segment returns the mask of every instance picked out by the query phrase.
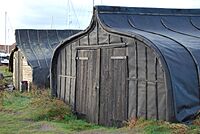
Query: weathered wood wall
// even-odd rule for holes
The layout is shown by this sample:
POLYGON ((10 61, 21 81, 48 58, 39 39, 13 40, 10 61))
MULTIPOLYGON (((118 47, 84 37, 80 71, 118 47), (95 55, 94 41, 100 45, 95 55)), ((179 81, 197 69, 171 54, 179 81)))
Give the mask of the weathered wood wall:
POLYGON ((22 76, 21 77, 21 72, 20 71, 22 70, 19 69, 21 65, 21 53, 18 51, 17 50, 14 54, 13 59, 13 83, 15 88, 19 89, 20 87, 19 80, 20 80, 22 76))
POLYGON ((56 77, 55 82, 58 97, 71 105, 75 111, 82 115, 91 122, 111 126, 120 126, 124 120, 126 120, 132 117, 143 117, 147 119, 151 118, 167 120, 167 101, 164 71, 163 70, 159 60, 152 49, 148 47, 142 42, 133 38, 109 33, 105 31, 98 25, 88 33, 62 48, 57 58, 56 71, 56 77))
POLYGON ((126 45, 130 45, 128 49, 128 58, 129 80, 129 113, 128 117, 143 117, 147 119, 153 118, 154 119, 160 119, 167 120, 166 112, 167 110, 166 94, 165 77, 160 63, 153 50, 145 45, 145 44, 139 41, 132 41, 134 42, 130 42, 126 45))
POLYGON ((32 68, 29 66, 25 57, 22 52, 18 50, 18 52, 17 50, 14 54, 13 63, 13 83, 15 87, 15 88, 20 89, 20 82, 23 81, 28 81, 28 83, 32 83, 32 68))
POLYGON ((26 59, 23 55, 22 60, 22 71, 23 69, 22 74, 22 81, 29 81, 27 82, 32 83, 32 69, 28 64, 26 59))

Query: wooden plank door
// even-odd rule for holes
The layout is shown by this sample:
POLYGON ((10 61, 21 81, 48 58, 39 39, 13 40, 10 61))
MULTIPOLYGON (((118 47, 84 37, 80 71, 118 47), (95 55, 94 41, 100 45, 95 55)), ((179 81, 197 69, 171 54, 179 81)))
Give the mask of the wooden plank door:
POLYGON ((127 105, 128 107, 127 82, 127 63, 126 48, 107 48, 101 50, 101 83, 100 88, 101 86, 100 93, 100 106, 99 123, 104 125, 113 126, 121 126, 123 121, 127 119, 128 110, 127 105))
POLYGON ((100 70, 99 66, 100 62, 100 52, 99 48, 98 50, 93 49, 95 50, 78 50, 76 60, 77 60, 76 64, 77 68, 76 78, 76 90, 75 97, 76 95, 75 107, 76 111, 78 114, 82 114, 87 120, 94 123, 98 123, 99 103, 99 76, 100 70))

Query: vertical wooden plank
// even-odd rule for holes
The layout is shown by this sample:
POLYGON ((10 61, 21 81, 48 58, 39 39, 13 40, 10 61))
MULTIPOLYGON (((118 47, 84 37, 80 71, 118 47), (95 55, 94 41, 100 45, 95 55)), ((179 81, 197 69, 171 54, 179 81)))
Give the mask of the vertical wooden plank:
POLYGON ((99 25, 96 21, 96 45, 99 45, 99 37, 100 39, 99 32, 99 25))
MULTIPOLYGON (((114 94, 113 83, 114 79, 113 78, 113 72, 112 74, 113 69, 114 69, 112 65, 113 65, 113 60, 111 60, 111 56, 113 55, 113 49, 111 48, 107 50, 107 58, 106 56, 107 60, 106 58, 107 63, 104 64, 108 64, 108 69, 107 71, 110 81, 109 80, 107 84, 106 82, 108 81, 103 81, 106 83, 101 83, 101 85, 105 84, 106 87, 107 85, 106 89, 107 87, 106 91, 107 90, 105 95, 106 99, 106 109, 105 113, 103 113, 104 115, 107 111, 107 119, 105 120, 105 124, 109 126, 111 126, 113 122, 114 115, 113 114, 113 110, 114 110, 113 108, 115 99, 114 96, 115 98, 114 94)), ((109 41, 111 40, 111 35, 108 37, 110 38, 109 41)))
POLYGON ((138 81, 139 79, 138 84, 138 116, 140 117, 144 117, 145 119, 146 111, 146 88, 145 84, 146 86, 145 77, 146 73, 145 72, 146 68, 145 67, 146 62, 145 53, 145 47, 140 41, 137 47, 138 47, 138 81))
POLYGON ((161 62, 160 64, 158 60, 157 69, 157 74, 158 84, 157 86, 158 90, 157 88, 158 98, 158 113, 159 119, 164 120, 166 120, 166 105, 167 107, 166 98, 166 90, 165 86, 166 88, 164 81, 164 72, 161 67, 161 62))
POLYGON ((86 115, 88 116, 86 116, 88 121, 93 122, 95 112, 94 114, 92 109, 93 109, 92 105, 93 107, 92 103, 93 105, 92 95, 93 85, 93 81, 94 81, 92 77, 93 69, 92 71, 94 64, 93 66, 92 60, 93 62, 93 58, 92 56, 93 50, 89 50, 91 51, 88 51, 88 69, 87 67, 88 73, 84 75, 87 75, 87 79, 88 78, 86 82, 87 82, 87 86, 88 85, 86 90, 85 93, 86 93, 85 95, 86 99, 85 97, 86 103, 85 101, 86 105, 85 103, 86 111, 86 115))
MULTIPOLYGON (((77 71, 76 76, 76 90, 75 88, 76 92, 75 96, 76 95, 75 97, 76 99, 75 103, 76 101, 75 108, 78 113, 79 112, 81 111, 80 104, 80 95, 81 81, 81 76, 80 78, 81 74, 80 76, 81 72, 81 61, 80 61, 77 59, 76 60, 76 67, 77 71)), ((76 58, 78 58, 80 55, 78 51, 77 53, 77 57, 76 58)))
MULTIPOLYGON (((127 59, 112 59, 113 61, 113 69, 114 67, 112 74, 113 72, 113 84, 114 98, 113 102, 115 107, 112 109, 114 109, 113 113, 115 122, 117 126, 121 125, 122 122, 127 119, 127 83, 127 59)), ((113 54, 114 58, 115 56, 119 57, 122 56, 122 57, 126 56, 126 48, 115 48, 113 54)))
POLYGON ((22 77, 21 73, 22 75, 22 71, 23 69, 21 65, 21 53, 22 52, 18 51, 18 77, 17 75, 18 79, 18 89, 20 89, 21 75, 22 77))
POLYGON ((112 69, 111 64, 111 60, 110 58, 112 54, 112 49, 103 49, 102 47, 101 52, 101 69, 100 82, 101 80, 100 87, 100 99, 99 120, 99 124, 102 124, 107 125, 111 124, 112 114, 112 98, 111 94, 112 84, 112 79, 111 72, 110 70, 112 69))
POLYGON ((96 100, 93 100, 93 98, 92 94, 93 96, 92 92, 93 94, 92 90, 94 90, 93 87, 93 81, 95 81, 92 76, 92 73, 95 73, 93 72, 93 68, 95 65, 93 63, 93 59, 92 55, 93 56, 92 54, 94 50, 90 50, 89 52, 88 50, 88 73, 85 75, 88 75, 88 78, 86 82, 87 82, 88 86, 87 90, 86 91, 86 103, 87 115, 87 119, 92 122, 94 122, 93 120, 96 113, 93 113, 93 110, 94 106, 92 104, 95 102, 92 102, 96 100))
POLYGON ((149 118, 148 117, 148 81, 147 83, 148 79, 148 58, 147 60, 148 57, 147 52, 147 48, 145 45, 145 99, 146 97, 145 104, 145 119, 149 118))
MULTIPOLYGON (((71 104, 70 101, 70 96, 71 86, 70 88, 71 84, 71 78, 67 77, 65 77, 65 89, 66 87, 65 92, 65 102, 68 102, 66 103, 71 104)), ((68 76, 68 75, 67 74, 67 76, 68 76)), ((69 76, 70 76, 70 75, 69 74, 69 76)))
POLYGON ((98 123, 99 109, 99 85, 100 87, 99 82, 100 75, 99 77, 100 71, 100 50, 98 49, 99 50, 94 50, 92 54, 92 63, 94 66, 92 68, 92 80, 93 78, 91 93, 92 97, 91 95, 92 99, 91 97, 92 102, 92 106, 93 108, 91 113, 93 113, 94 117, 93 115, 94 119, 93 117, 92 122, 97 123, 98 123))
POLYGON ((90 50, 88 53, 88 81, 87 79, 88 86, 86 98, 86 101, 88 120, 94 123, 98 123, 98 114, 99 100, 99 67, 100 57, 99 59, 100 54, 100 50, 90 50))
POLYGON ((14 52, 13 57, 13 78, 12 76, 13 80, 13 84, 16 89, 16 82, 15 84, 16 80, 16 52, 14 52))
POLYGON ((95 120, 94 118, 95 123, 99 123, 99 108, 100 104, 99 106, 100 100, 100 63, 101 65, 100 61, 100 57, 101 51, 100 49, 96 51, 95 56, 92 56, 97 58, 93 58, 93 61, 95 65, 96 63, 96 67, 94 67, 94 74, 93 78, 97 81, 94 81, 93 87, 94 91, 93 94, 97 95, 95 96, 93 96, 93 100, 96 100, 96 103, 92 105, 95 105, 96 106, 93 110, 93 111, 95 114, 95 120))
MULTIPOLYGON (((70 72, 71 76, 76 77, 76 70, 77 72, 76 65, 76 51, 75 47, 79 45, 79 41, 78 41, 74 43, 70 46, 71 54, 71 64, 70 69, 71 67, 70 72)), ((71 79, 70 84, 70 94, 69 92, 70 99, 69 97, 70 104, 74 110, 75 100, 75 88, 76 78, 72 78, 74 79, 71 79)))
MULTIPOLYGON (((128 55, 128 48, 126 45, 125 49, 126 63, 125 62, 126 68, 125 66, 125 71, 124 71, 126 76, 125 81, 126 82, 125 84, 126 90, 125 95, 126 97, 125 96, 126 100, 126 113, 125 117, 126 115, 126 120, 130 119, 129 118, 129 79, 128 81, 129 77, 129 71, 128 58, 129 58, 128 55)), ((122 39, 125 40, 123 41, 127 43, 127 42, 131 40, 127 38, 122 39)))
POLYGON ((72 58, 70 57, 68 57, 68 52, 69 54, 68 47, 67 45, 64 49, 65 49, 65 75, 64 73, 65 77, 65 90, 64 97, 65 103, 66 101, 69 105, 69 97, 70 83, 70 78, 66 76, 70 76, 68 72, 68 68, 70 68, 68 62, 69 64, 68 60, 72 61, 68 58, 72 58))
MULTIPOLYGON (((85 80, 86 78, 85 74, 88 74, 84 72, 88 71, 85 69, 89 67, 87 67, 87 62, 89 61, 79 60, 78 60, 80 64, 79 63, 80 67, 79 72, 76 72, 79 74, 80 78, 76 80, 80 83, 79 84, 80 88, 77 90, 77 94, 79 91, 79 103, 80 103, 79 105, 80 109, 80 113, 85 114, 84 108, 85 100, 85 90, 86 80, 85 80)), ((84 52, 79 50, 78 49, 78 54, 79 56, 77 57, 85 57, 84 52)))
POLYGON ((22 59, 21 55, 22 55, 20 51, 18 51, 16 52, 17 56, 16 54, 17 59, 16 57, 17 61, 16 59, 17 62, 16 63, 17 67, 16 65, 16 85, 17 89, 20 89, 20 83, 22 80, 23 76, 22 72, 23 73, 22 59))
MULTIPOLYGON (((77 112, 82 113, 80 114, 84 114, 88 113, 86 112, 87 108, 86 110, 87 105, 86 102, 87 89, 88 69, 88 61, 86 60, 77 59, 77 69, 78 67, 77 74, 77 80, 76 97, 76 106, 78 110, 77 112)), ((78 58, 81 57, 88 57, 87 52, 88 51, 78 50, 78 58)))
MULTIPOLYGON (((84 107, 85 101, 84 103, 85 99, 84 101, 85 97, 85 93, 83 92, 85 92, 85 88, 86 82, 84 72, 85 72, 87 67, 87 62, 89 61, 84 61, 80 60, 80 79, 77 80, 80 81, 80 87, 79 92, 80 90, 79 94, 80 104, 80 111, 81 109, 80 113, 85 114, 84 107)), ((79 51, 80 57, 84 57, 84 55, 82 51, 79 51)), ((77 73, 79 73, 78 71, 77 73)))
MULTIPOLYGON (((76 108, 77 112, 81 112, 82 108, 81 110, 81 97, 80 93, 81 95, 82 81, 81 75, 82 71, 81 70, 82 66, 82 62, 81 61, 77 59, 77 75, 76 73, 77 77, 76 75, 77 80, 76 87, 76 108)), ((78 50, 77 54, 77 58, 81 56, 82 56, 79 52, 78 50)))
MULTIPOLYGON (((72 59, 71 54, 71 45, 68 45, 65 49, 66 52, 65 57, 66 66, 65 67, 66 72, 65 73, 66 76, 71 76, 71 57, 72 59)), ((71 88, 71 78, 67 77, 65 77, 65 89, 66 87, 65 91, 66 89, 65 96, 65 100, 69 105, 70 103, 70 94, 71 90, 70 92, 71 88)))
MULTIPOLYGON (((158 82, 156 82, 155 87, 155 94, 156 98, 155 96, 156 102, 156 119, 159 119, 159 114, 158 109, 159 111, 158 106, 158 82)), ((158 60, 159 59, 155 58, 155 80, 158 81, 158 77, 157 72, 158 74, 158 68, 157 70, 158 66, 158 60)))
POLYGON ((20 63, 19 65, 20 60, 19 51, 16 52, 17 59, 16 62, 17 60, 16 65, 17 65, 16 68, 16 86, 19 91, 20 87, 19 86, 20 82, 18 81, 20 81, 19 77, 20 75, 19 71, 20 73, 20 65, 19 67, 20 63))
MULTIPOLYGON (((20 84, 23 79, 24 76, 23 75, 24 68, 22 60, 24 60, 22 58, 23 54, 20 50, 20 55, 19 53, 20 56, 19 61, 20 59, 19 64, 20 68, 20 72, 18 73, 20 73, 19 78, 19 86, 21 86, 20 84)), ((21 88, 22 87, 20 87, 20 88, 21 88)))
POLYGON ((61 56, 59 53, 58 57, 57 61, 58 59, 57 64, 57 89, 56 87, 57 91, 57 97, 60 98, 60 87, 61 89, 60 83, 61 85, 60 80, 60 70, 61 72, 60 67, 61 69, 60 65, 61 67, 60 63, 61 65, 60 60, 61 62, 60 58, 61 60, 61 56))
MULTIPOLYGON (((105 87, 106 87, 105 84, 101 84, 103 85, 100 85, 100 89, 101 88, 99 93, 100 95, 99 114, 99 124, 103 124, 105 119, 106 114, 104 114, 104 110, 106 109, 105 102, 106 101, 105 98, 105 90, 106 92, 105 87)), ((103 67, 109 65, 104 63, 105 61, 105 57, 107 57, 107 55, 105 54, 107 54, 105 50, 107 49, 102 49, 101 51, 100 60, 101 58, 100 67, 101 65, 100 69, 101 67, 100 75, 100 79, 101 83, 104 83, 105 80, 110 80, 108 79, 107 79, 107 75, 106 71, 107 72, 106 70, 108 70, 107 67, 103 67)))
POLYGON ((95 27, 88 35, 88 45, 97 45, 97 37, 98 39, 97 33, 97 29, 98 29, 96 25, 95 27))
POLYGON ((18 80, 19 82, 18 75, 18 69, 19 71, 18 61, 19 59, 18 52, 17 50, 14 54, 15 63, 14 64, 14 72, 13 73, 15 77, 16 78, 12 80, 14 80, 14 84, 15 88, 17 88, 19 91, 18 80))
POLYGON ((147 92, 148 96, 147 100, 148 106, 147 105, 148 114, 148 118, 152 118, 156 119, 156 114, 157 116, 156 111, 156 90, 155 86, 157 82, 156 83, 155 73, 156 75, 155 70, 155 66, 156 68, 155 61, 156 58, 153 52, 154 51, 149 48, 147 50, 148 59, 147 57, 148 63, 147 67, 148 69, 148 88, 147 92))
POLYGON ((136 112, 137 114, 136 109, 136 79, 135 81, 136 75, 136 47, 135 42, 132 42, 132 41, 127 44, 129 45, 127 51, 128 49, 128 65, 129 71, 128 69, 129 77, 129 85, 128 90, 129 88, 128 99, 129 97, 128 104, 128 118, 135 118, 136 116, 136 112))
MULTIPOLYGON (((105 32, 105 30, 100 26, 98 26, 97 31, 98 29, 98 38, 97 38, 98 40, 98 44, 108 44, 109 41, 107 40, 109 40, 108 37, 109 39, 108 34, 109 33, 105 32)), ((100 24, 96 24, 98 25, 100 24)))
POLYGON ((127 46, 128 44, 128 50, 127 48, 128 54, 128 63, 127 68, 128 74, 127 72, 129 79, 128 77, 129 82, 128 83, 129 85, 127 91, 128 89, 128 118, 137 118, 138 116, 138 97, 139 90, 138 83, 139 83, 138 76, 138 72, 139 64, 138 66, 139 61, 138 42, 134 40, 129 40, 127 46))
POLYGON ((136 103, 136 107, 135 105, 136 111, 135 116, 137 119, 138 115, 138 89, 139 91, 138 82, 138 45, 136 41, 135 50, 135 60, 136 66, 135 64, 136 68, 135 67, 136 71, 136 81, 135 88, 136 92, 135 96, 136 100, 135 99, 136 103))
POLYGON ((80 62, 77 58, 79 57, 79 53, 77 51, 76 64, 76 71, 77 69, 76 78, 76 85, 75 94, 76 92, 75 97, 75 103, 74 107, 75 105, 74 110, 75 108, 76 112, 80 111, 79 104, 80 103, 79 100, 80 102, 79 96, 80 92, 79 94, 80 90, 79 92, 80 87, 80 83, 79 85, 80 79, 80 72, 79 74, 80 70, 81 66, 80 67, 80 62))
POLYGON ((20 70, 21 72, 20 63, 20 52, 18 50, 18 55, 17 66, 18 70, 17 68, 17 88, 20 89, 20 70))
POLYGON ((18 77, 17 73, 18 67, 18 54, 19 53, 15 52, 15 70, 14 68, 15 73, 14 71, 15 79, 14 81, 15 85, 14 85, 18 90, 19 88, 18 87, 18 83, 17 82, 18 78, 16 77, 18 77))
POLYGON ((63 77, 65 74, 65 63, 66 65, 65 60, 65 49, 62 49, 60 55, 61 53, 61 64, 60 62, 61 66, 61 77, 60 75, 61 82, 60 84, 61 88, 60 97, 63 101, 65 98, 64 99, 65 95, 65 77, 63 77))
MULTIPOLYGON (((82 100, 82 105, 83 113, 86 114, 88 109, 87 108, 87 104, 88 106, 87 102, 88 96, 87 97, 88 91, 88 60, 84 60, 82 61, 83 63, 83 67, 82 65, 83 69, 82 72, 83 80, 82 78, 83 82, 82 80, 83 84, 82 82, 83 88, 81 89, 82 91, 82 95, 80 95, 84 98, 82 98, 83 102, 82 100)), ((84 50, 83 53, 83 57, 88 57, 88 53, 87 50, 84 50)))

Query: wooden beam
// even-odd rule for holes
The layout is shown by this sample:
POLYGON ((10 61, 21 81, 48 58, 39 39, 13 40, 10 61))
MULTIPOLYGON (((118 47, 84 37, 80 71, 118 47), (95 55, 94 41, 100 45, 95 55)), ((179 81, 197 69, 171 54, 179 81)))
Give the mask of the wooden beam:
POLYGON ((59 75, 59 77, 64 77, 74 79, 77 77, 73 76, 63 75, 59 75))
POLYGON ((126 45, 126 43, 116 43, 112 44, 108 44, 102 45, 97 45, 83 46, 78 46, 74 49, 95 49, 106 48, 110 48, 121 47, 125 47, 126 45))

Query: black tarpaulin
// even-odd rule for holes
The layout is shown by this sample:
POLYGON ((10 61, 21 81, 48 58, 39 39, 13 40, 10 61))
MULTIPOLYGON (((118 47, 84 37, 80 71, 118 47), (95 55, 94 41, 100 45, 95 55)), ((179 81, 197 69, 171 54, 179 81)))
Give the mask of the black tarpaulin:
POLYGON ((33 84, 39 87, 48 87, 49 85, 49 71, 51 59, 54 50, 62 40, 79 32, 81 31, 79 30, 42 30, 22 29, 17 29, 15 32, 16 42, 17 46, 22 52, 26 58, 28 63, 31 67, 33 71, 33 84))
POLYGON ((200 93, 199 86, 200 82, 199 78, 200 74, 200 20, 200 9, 167 9, 145 8, 136 8, 118 7, 96 6, 97 15, 97 19, 104 28, 110 32, 121 34, 140 39, 145 41, 147 45, 155 49, 161 58, 162 62, 166 75, 167 86, 168 92, 172 94, 172 99, 176 121, 183 122, 190 120, 189 119, 193 116, 200 110, 200 93))

